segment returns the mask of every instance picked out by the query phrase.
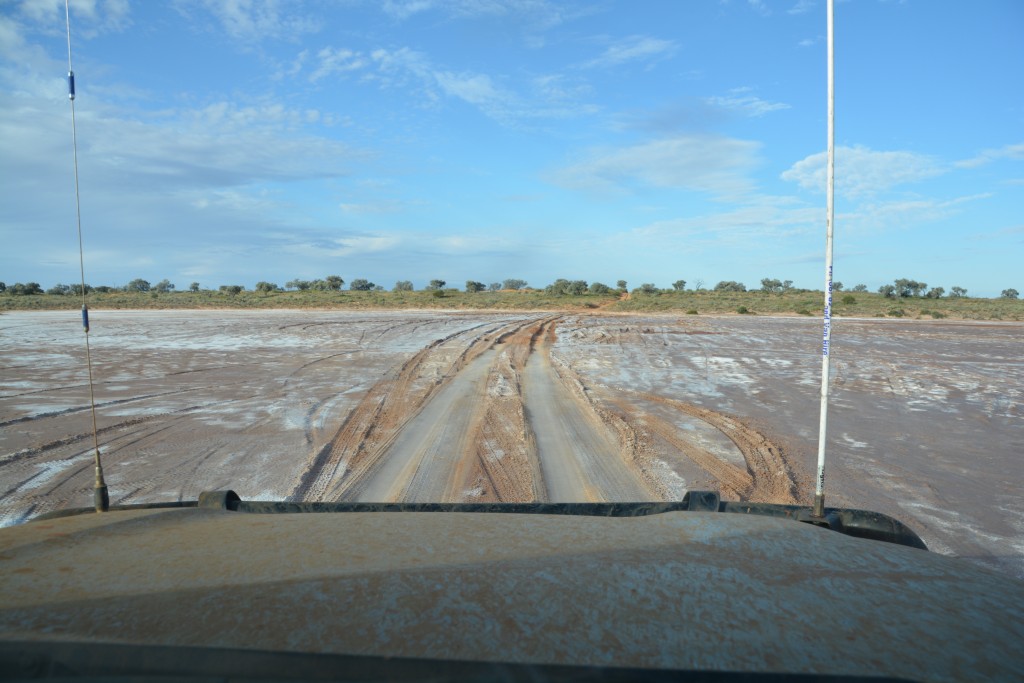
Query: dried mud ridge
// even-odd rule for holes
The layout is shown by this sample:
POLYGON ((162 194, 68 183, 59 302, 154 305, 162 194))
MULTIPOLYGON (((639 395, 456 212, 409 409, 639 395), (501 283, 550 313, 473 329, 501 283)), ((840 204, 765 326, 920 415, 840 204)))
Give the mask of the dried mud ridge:
POLYGON ((553 352, 560 315, 523 322, 483 324, 436 340, 390 371, 372 386, 324 446, 312 453, 293 487, 289 500, 321 501, 358 500, 373 502, 492 501, 589 501, 670 500, 679 496, 659 450, 667 447, 689 459, 715 481, 726 498, 777 503, 797 503, 795 478, 781 448, 742 420, 683 401, 600 385, 591 385, 553 352), (743 456, 746 467, 741 467, 697 445, 672 421, 643 407, 647 402, 701 420, 727 436, 743 456))

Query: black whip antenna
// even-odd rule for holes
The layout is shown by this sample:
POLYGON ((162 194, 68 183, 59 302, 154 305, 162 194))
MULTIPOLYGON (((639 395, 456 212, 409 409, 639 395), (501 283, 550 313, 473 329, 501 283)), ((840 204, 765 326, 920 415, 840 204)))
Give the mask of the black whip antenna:
POLYGON ((103 473, 99 446, 90 344, 89 343, 89 326, 87 294, 84 272, 84 255, 81 218, 77 150, 77 137, 75 117, 75 83, 72 62, 69 0, 65 0, 68 54, 68 84, 72 126, 76 213, 79 248, 82 304, 82 321, 85 334, 85 343, 89 382, 89 393, 93 431, 95 474, 95 482, 93 495, 96 512, 103 512, 109 510, 109 496, 103 473))

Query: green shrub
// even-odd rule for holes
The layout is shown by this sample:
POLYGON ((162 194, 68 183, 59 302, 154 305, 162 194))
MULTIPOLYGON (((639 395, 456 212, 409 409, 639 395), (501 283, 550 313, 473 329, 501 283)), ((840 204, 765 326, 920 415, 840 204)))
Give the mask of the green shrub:
POLYGON ((697 315, 699 314, 697 310, 695 309, 690 309, 685 313, 688 315, 697 315))
POLYGON ((799 308, 794 312, 800 315, 811 315, 811 312, 805 308, 799 308))
POLYGON ((930 314, 933 319, 939 319, 946 318, 946 316, 943 312, 939 311, 931 311, 930 314))
POLYGON ((739 314, 748 314, 751 312, 744 306, 739 306, 735 311, 739 314))
POLYGON ((848 304, 848 305, 856 303, 856 298, 850 294, 843 296, 841 300, 843 304, 848 304))
POLYGON ((893 308, 895 309, 890 309, 886 314, 891 317, 895 317, 899 318, 904 317, 905 313, 903 309, 893 308))

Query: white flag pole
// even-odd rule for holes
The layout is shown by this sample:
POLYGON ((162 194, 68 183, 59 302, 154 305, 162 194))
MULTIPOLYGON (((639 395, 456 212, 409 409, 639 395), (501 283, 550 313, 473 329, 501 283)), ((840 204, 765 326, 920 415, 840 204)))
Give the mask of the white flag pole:
POLYGON ((833 0, 827 0, 827 45, 828 99, 827 182, 826 204, 827 222, 824 313, 823 313, 822 375, 816 486, 813 513, 816 517, 824 516, 825 449, 829 383, 830 342, 832 319, 833 269, 834 188, 834 57, 833 0))

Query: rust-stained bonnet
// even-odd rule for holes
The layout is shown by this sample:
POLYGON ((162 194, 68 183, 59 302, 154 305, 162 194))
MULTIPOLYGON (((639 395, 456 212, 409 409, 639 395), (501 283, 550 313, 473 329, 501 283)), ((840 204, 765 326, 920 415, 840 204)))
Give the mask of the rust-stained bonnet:
POLYGON ((367 513, 255 515, 203 509, 125 511, 41 521, 0 531, 0 636, 5 639, 50 639, 542 663, 903 676, 917 680, 1021 679, 1024 673, 1019 644, 1024 641, 1024 584, 974 565, 910 548, 853 538, 791 521, 742 515, 684 512, 627 518, 461 513, 367 513))

